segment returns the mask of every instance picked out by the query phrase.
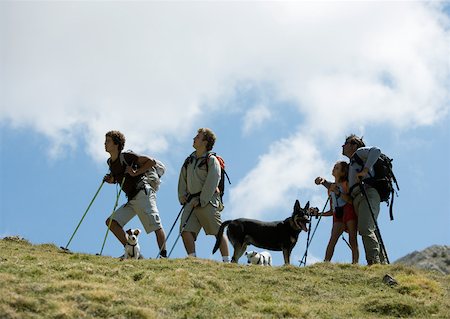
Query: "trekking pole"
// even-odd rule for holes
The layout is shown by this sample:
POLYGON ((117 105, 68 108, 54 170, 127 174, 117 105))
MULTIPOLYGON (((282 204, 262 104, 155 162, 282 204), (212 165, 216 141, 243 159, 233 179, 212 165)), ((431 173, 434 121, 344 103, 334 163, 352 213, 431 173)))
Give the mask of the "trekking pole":
POLYGON ((187 202, 181 207, 181 208, 170 230, 167 236, 166 237, 164 242, 159 251, 157 257, 156 255, 156 259, 158 259, 161 253, 161 252, 165 246, 167 242, 167 241, 171 234, 181 214, 184 209, 187 202))
POLYGON ((72 240, 74 236, 81 224, 86 215, 90 208, 96 198, 102 187, 105 181, 103 180, 94 196, 91 201, 81 219, 72 235, 69 240, 65 247, 60 247, 63 251, 68 252, 68 247, 72 240))
POLYGON ((169 258, 177 243, 189 220, 195 208, 196 207, 192 207, 192 208, 186 220, 183 225, 177 238, 170 251, 168 255, 168 259, 169 258))
POLYGON ((384 243, 382 239, 380 230, 376 219, 372 208, 367 195, 365 188, 365 184, 362 180, 359 185, 360 189, 364 196, 367 202, 372 218, 373 219, 376 231, 376 235, 379 241, 380 247, 381 245, 382 252, 385 257, 387 264, 390 264, 386 249, 384 243))
POLYGON ((167 241, 171 234, 182 212, 186 205, 193 197, 193 195, 189 194, 187 198, 185 203, 180 210, 180 211, 177 216, 163 244, 160 249, 156 258, 156 259, 160 256, 161 252, 165 246, 167 242, 167 241))
POLYGON ((352 250, 352 248, 348 241, 347 241, 343 235, 342 233, 342 237, 341 237, 350 249, 352 250))
POLYGON ((118 202, 122 189, 125 180, 125 176, 124 176, 121 183, 119 192, 118 192, 113 210, 111 215, 109 219, 108 227, 106 231, 103 243, 101 249, 100 253, 96 255, 98 255, 101 256, 110 228, 113 218, 118 202))
MULTIPOLYGON (((308 236, 306 248, 305 252, 300 262, 300 267, 303 263, 304 266, 306 266, 306 263, 308 251, 310 244, 314 236, 319 224, 327 205, 330 199, 330 196, 328 196, 327 200, 323 208, 317 223, 315 228, 313 232, 311 237, 309 237, 309 233, 311 229, 311 224, 308 232, 308 236)), ((317 215, 316 218, 317 220, 317 215)))
POLYGON ((312 225, 312 223, 311 222, 308 230, 307 239, 307 243, 305 252, 304 256, 303 256, 299 266, 301 266, 304 261, 304 266, 306 266, 306 262, 307 254, 308 249, 310 240, 310 236, 312 225))

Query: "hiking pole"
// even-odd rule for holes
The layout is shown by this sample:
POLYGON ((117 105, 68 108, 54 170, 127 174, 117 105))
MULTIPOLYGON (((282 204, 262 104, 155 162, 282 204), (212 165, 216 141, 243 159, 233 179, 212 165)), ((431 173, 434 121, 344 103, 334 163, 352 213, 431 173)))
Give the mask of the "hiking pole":
POLYGON ((169 258, 177 243, 189 220, 195 208, 196 207, 192 207, 192 208, 186 220, 183 225, 177 238, 170 251, 168 255, 168 259, 169 258))
POLYGON ((170 230, 167 236, 166 237, 164 242, 159 251, 157 257, 156 255, 156 259, 158 259, 161 253, 161 252, 165 246, 167 242, 167 241, 171 234, 181 214, 184 209, 187 202, 181 207, 181 208, 170 230))
POLYGON ((312 223, 310 223, 310 226, 308 230, 307 239, 307 244, 304 256, 303 256, 301 261, 300 262, 300 266, 302 265, 303 261, 303 259, 305 259, 304 262, 305 267, 306 265, 307 252, 309 245, 310 240, 310 236, 312 225, 312 223))
POLYGON ((102 252, 107 238, 111 225, 116 208, 118 204, 118 202, 122 189, 125 180, 125 176, 124 176, 121 183, 120 188, 120 190, 118 191, 114 207, 111 215, 109 219, 108 227, 106 231, 103 243, 101 249, 100 253, 96 255, 101 256, 102 254, 102 252))
POLYGON ((342 237, 341 237, 350 249, 352 250, 352 248, 348 241, 347 241, 343 235, 342 233, 342 237))
POLYGON ((367 195, 365 188, 365 184, 362 180, 359 185, 360 189, 364 196, 367 202, 372 218, 374 222, 377 239, 378 239, 383 253, 385 257, 387 264, 390 264, 386 249, 384 243, 382 239, 380 230, 376 219, 372 208, 367 195))
POLYGON ((165 246, 165 245, 173 230, 182 212, 186 205, 193 197, 190 193, 186 199, 186 201, 182 206, 182 207, 175 220, 163 244, 160 249, 156 258, 156 259, 160 256, 161 252, 165 246))
MULTIPOLYGON (((309 238, 309 233, 311 229, 311 224, 308 232, 308 236, 306 248, 305 252, 300 262, 300 267, 303 263, 304 266, 306 266, 306 261, 309 247, 312 240, 317 229, 319 224, 327 205, 329 200, 330 200, 330 196, 328 196, 327 200, 323 208, 318 221, 314 230, 312 234, 311 238, 309 238)), ((317 215, 316 218, 317 220, 317 215)))
POLYGON ((96 198, 102 187, 105 182, 104 180, 103 180, 94 196, 91 201, 81 219, 72 235, 69 240, 65 247, 60 247, 63 251, 68 252, 69 252, 68 247, 72 240, 74 236, 81 224, 86 215, 90 208, 96 198))

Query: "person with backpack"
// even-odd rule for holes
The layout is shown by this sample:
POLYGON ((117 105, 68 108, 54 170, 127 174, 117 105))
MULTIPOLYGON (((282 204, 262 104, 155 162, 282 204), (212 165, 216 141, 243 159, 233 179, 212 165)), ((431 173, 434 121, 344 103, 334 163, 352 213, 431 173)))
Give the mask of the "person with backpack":
MULTIPOLYGON (((196 251, 195 242, 200 231, 203 228, 206 234, 217 236, 220 227, 222 223, 220 212, 224 209, 221 199, 221 192, 218 186, 222 175, 221 168, 218 158, 212 151, 216 138, 214 132, 208 128, 200 128, 193 140, 193 146, 195 150, 185 161, 180 172, 178 184, 178 196, 180 204, 185 206, 181 218, 180 231, 187 254, 192 257, 196 257, 196 251)), ((220 246, 220 251, 224 262, 230 262, 227 237, 224 234, 220 246)))
POLYGON ((354 134, 352 134, 346 138, 345 142, 342 146, 342 154, 350 159, 348 179, 350 193, 353 199, 353 205, 358 216, 358 230, 362 238, 368 265, 383 263, 386 261, 385 253, 380 245, 381 237, 378 231, 376 221, 378 217, 380 209, 380 196, 377 190, 368 183, 369 179, 374 176, 374 166, 381 154, 381 150, 376 147, 366 147, 362 139, 354 134), (360 187, 364 187, 364 193, 360 187))
POLYGON ((159 185, 159 178, 157 177, 156 183, 151 181, 157 174, 158 161, 147 156, 137 154, 131 151, 123 152, 125 141, 125 137, 120 131, 110 131, 106 133, 105 145, 105 149, 110 155, 108 162, 110 173, 104 176, 104 181, 110 184, 116 183, 122 186, 122 189, 126 194, 128 201, 114 212, 106 219, 106 224, 121 243, 125 246, 127 242, 125 233, 123 228, 134 216, 138 216, 147 234, 155 232, 157 241, 160 251, 160 255, 163 259, 168 255, 165 246, 165 233, 163 229, 156 202, 156 191, 159 185))
MULTIPOLYGON (((330 262, 332 258, 337 241, 344 231, 348 232, 349 236, 349 244, 352 251, 352 263, 357 264, 359 260, 359 253, 357 239, 357 217, 352 204, 352 199, 348 192, 348 170, 349 164, 344 161, 339 161, 333 166, 332 174, 335 179, 334 184, 321 177, 317 177, 315 180, 315 185, 322 185, 328 190, 328 194, 330 197, 330 210, 321 214, 323 216, 333 216, 333 224, 330 238, 326 250, 324 261, 326 262, 330 262)), ((311 213, 314 217, 319 215, 318 210, 312 210, 311 213)))

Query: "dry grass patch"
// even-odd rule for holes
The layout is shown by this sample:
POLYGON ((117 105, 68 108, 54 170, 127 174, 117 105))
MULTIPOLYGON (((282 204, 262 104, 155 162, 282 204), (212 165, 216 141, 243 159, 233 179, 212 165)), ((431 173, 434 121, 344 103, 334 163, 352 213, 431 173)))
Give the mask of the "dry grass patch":
POLYGON ((450 277, 403 266, 382 266, 364 267, 355 265, 322 263, 304 268, 291 266, 285 267, 258 267, 226 264, 200 259, 136 260, 120 261, 114 258, 79 254, 61 254, 58 248, 50 244, 33 246, 29 242, 18 239, 10 240, 0 240, 0 248, 3 253, 0 259, 0 318, 209 318, 421 318, 448 318, 449 308, 450 277), (382 283, 382 277, 388 272, 400 282, 398 286, 390 287, 382 283))

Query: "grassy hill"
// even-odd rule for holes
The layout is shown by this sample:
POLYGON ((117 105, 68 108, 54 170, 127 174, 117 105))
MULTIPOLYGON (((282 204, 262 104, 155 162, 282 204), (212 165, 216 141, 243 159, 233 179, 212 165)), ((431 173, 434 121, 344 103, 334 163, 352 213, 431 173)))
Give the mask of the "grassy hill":
POLYGON ((49 244, 33 245, 26 241, 15 238, 0 239, 0 318, 236 318, 450 318, 450 276, 400 265, 366 267, 346 264, 317 264, 307 267, 265 267, 224 264, 213 261, 197 259, 143 260, 124 260, 90 255, 61 253, 57 247, 49 244), (395 286, 387 286, 382 279, 389 272, 399 283, 395 286))

